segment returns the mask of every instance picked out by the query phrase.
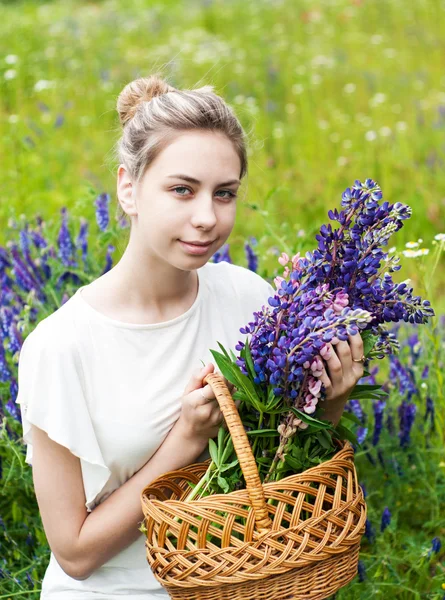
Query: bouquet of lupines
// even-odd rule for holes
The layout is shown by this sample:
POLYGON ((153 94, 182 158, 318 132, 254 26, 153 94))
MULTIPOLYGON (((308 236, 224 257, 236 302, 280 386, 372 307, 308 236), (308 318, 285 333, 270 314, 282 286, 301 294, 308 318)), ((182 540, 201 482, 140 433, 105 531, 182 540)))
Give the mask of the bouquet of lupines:
MULTIPOLYGON (((238 356, 219 345, 222 352, 211 351, 223 376, 237 388, 233 398, 240 401, 239 412, 249 438, 262 481, 279 480, 289 475, 301 472, 332 457, 338 449, 334 439, 346 439, 358 445, 357 437, 346 424, 359 419, 351 412, 344 412, 337 426, 322 419, 325 390, 320 378, 323 358, 328 358, 329 342, 335 343, 359 332, 364 342, 365 366, 374 358, 381 359, 387 354, 397 354, 400 346, 395 334, 390 332, 384 323, 395 322, 425 323, 435 314, 428 300, 421 300, 406 283, 395 283, 389 273, 400 270, 399 259, 381 249, 411 215, 411 208, 405 204, 382 202, 382 189, 372 180, 367 178, 364 184, 358 180, 342 194, 341 213, 336 210, 327 212, 331 221, 336 221, 339 226, 323 225, 317 235, 318 248, 302 257, 298 253, 291 258, 283 252, 278 261, 284 268, 283 276, 275 277, 277 292, 268 302, 240 332, 249 336, 245 342, 239 341, 237 346, 238 356)), ((217 441, 209 440, 209 448, 212 461, 205 475, 188 496, 189 501, 210 493, 226 493, 244 487, 243 477, 229 433, 221 426, 217 441)), ((355 385, 349 399, 377 399, 386 394, 380 385, 355 385)), ((364 377, 371 375, 365 370, 364 377)))

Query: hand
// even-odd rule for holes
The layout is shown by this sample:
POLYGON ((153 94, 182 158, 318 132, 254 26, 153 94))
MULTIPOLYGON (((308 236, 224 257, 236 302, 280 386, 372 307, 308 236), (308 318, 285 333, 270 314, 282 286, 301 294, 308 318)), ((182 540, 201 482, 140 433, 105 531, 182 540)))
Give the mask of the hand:
POLYGON ((323 420, 330 420, 336 425, 340 419, 342 413, 350 394, 359 380, 363 377, 364 371, 364 366, 362 362, 356 362, 351 359, 358 359, 362 357, 364 353, 363 341, 359 333, 353 335, 349 335, 349 341, 342 341, 337 338, 333 338, 332 343, 328 344, 330 352, 326 355, 330 357, 323 360, 323 373, 319 378, 325 386, 326 392, 326 399, 322 405, 325 410, 322 417, 323 420), (326 370, 325 363, 327 365, 328 373, 326 370))
MULTIPOLYGON (((196 370, 185 388, 182 399, 182 408, 178 423, 187 439, 191 439, 195 441, 200 441, 204 444, 207 444, 208 440, 217 436, 219 429, 225 422, 214 393, 211 386, 207 384, 203 386, 203 380, 208 374, 214 372, 214 365, 210 363, 203 368, 196 370)), ((226 378, 223 378, 230 392, 233 393, 234 385, 228 382, 226 378)))

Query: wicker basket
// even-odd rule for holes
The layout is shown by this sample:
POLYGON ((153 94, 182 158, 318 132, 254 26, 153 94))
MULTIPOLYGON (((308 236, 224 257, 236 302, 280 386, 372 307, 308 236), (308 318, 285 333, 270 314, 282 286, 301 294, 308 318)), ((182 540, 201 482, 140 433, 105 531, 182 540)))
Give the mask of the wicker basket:
POLYGON ((201 600, 303 600, 327 598, 353 579, 356 575, 360 542, 364 533, 367 509, 362 490, 358 484, 352 444, 338 442, 340 448, 333 458, 302 473, 289 476, 279 481, 262 484, 246 433, 231 395, 220 373, 210 373, 204 380, 212 387, 228 426, 246 483, 246 488, 226 494, 216 494, 187 502, 182 501, 207 470, 210 460, 164 474, 143 489, 141 497, 147 539, 145 543, 148 562, 156 578, 174 599, 201 600))

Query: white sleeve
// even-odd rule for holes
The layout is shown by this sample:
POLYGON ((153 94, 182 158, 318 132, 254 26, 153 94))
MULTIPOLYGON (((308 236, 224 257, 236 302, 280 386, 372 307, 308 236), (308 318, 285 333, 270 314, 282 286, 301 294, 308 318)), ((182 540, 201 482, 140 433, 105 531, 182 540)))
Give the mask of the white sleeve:
POLYGON ((20 406, 24 441, 27 446, 25 462, 32 466, 32 424, 45 431, 52 440, 69 449, 71 453, 80 459, 88 513, 94 508, 95 497, 103 489, 111 474, 104 462, 91 419, 85 395, 82 366, 76 345, 59 336, 48 336, 44 330, 38 327, 27 336, 19 353, 18 375, 18 392, 16 401, 20 406))

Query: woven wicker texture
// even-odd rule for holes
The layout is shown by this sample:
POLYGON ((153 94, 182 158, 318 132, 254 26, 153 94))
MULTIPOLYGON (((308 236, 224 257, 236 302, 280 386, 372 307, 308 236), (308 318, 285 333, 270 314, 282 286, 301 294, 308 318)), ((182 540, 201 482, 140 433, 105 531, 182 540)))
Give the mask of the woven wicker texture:
POLYGON ((364 533, 367 510, 362 491, 358 484, 354 461, 354 451, 349 442, 343 443, 333 458, 302 473, 290 476, 276 482, 261 483, 249 442, 234 402, 221 376, 213 372, 205 378, 214 391, 228 426, 246 483, 246 488, 226 494, 216 494, 188 502, 182 501, 207 470, 210 460, 164 474, 143 489, 141 499, 145 519, 147 560, 155 576, 173 598, 192 600, 252 600, 319 599, 326 598, 345 585, 356 575, 360 542, 364 533))

